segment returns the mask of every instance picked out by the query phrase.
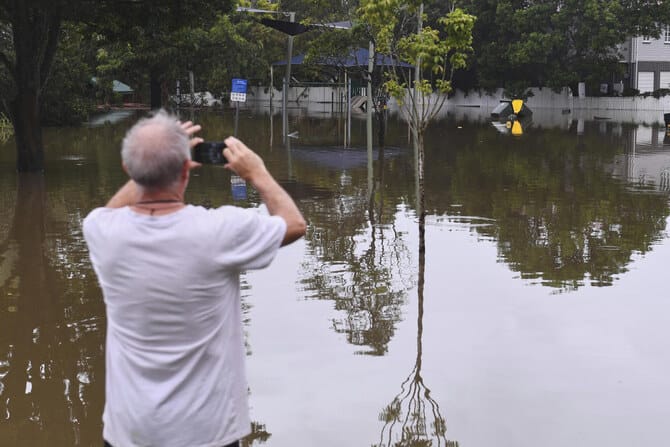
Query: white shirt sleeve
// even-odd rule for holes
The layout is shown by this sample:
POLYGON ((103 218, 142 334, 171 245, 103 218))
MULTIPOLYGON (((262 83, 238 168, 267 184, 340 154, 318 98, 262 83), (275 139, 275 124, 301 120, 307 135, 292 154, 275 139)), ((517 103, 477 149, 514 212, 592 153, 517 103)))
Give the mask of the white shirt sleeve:
POLYGON ((246 209, 229 206, 225 206, 213 211, 220 211, 225 213, 225 218, 218 235, 219 241, 218 247, 223 246, 223 252, 213 254, 216 261, 225 267, 238 269, 239 271, 264 268, 269 265, 274 258, 286 233, 287 226, 285 221, 280 217, 263 214, 254 209, 246 209))

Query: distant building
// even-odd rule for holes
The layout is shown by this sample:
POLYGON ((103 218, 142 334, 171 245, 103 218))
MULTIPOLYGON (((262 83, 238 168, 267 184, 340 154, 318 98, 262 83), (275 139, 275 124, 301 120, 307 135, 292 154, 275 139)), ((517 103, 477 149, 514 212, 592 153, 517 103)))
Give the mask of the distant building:
MULTIPOLYGON (((135 91, 128 85, 122 82, 117 80, 112 80, 112 92, 120 96, 123 103, 124 102, 130 102, 136 100, 135 91)), ((94 85, 97 84, 97 78, 92 76, 91 80, 94 85)))
POLYGON ((670 26, 665 26, 659 38, 644 36, 633 37, 619 47, 623 57, 623 61, 627 66, 624 82, 630 87, 638 90, 642 93, 652 92, 659 89, 670 89, 670 26))

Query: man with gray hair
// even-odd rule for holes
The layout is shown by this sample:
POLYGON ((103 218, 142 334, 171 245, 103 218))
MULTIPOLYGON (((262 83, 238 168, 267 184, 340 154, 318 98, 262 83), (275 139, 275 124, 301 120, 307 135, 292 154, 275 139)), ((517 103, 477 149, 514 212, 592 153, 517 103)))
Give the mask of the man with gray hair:
POLYGON ((224 166, 250 183, 260 195, 270 215, 232 206, 209 209, 184 203, 184 197, 191 169, 200 165, 191 160, 191 149, 203 139, 193 136, 201 127, 190 122, 181 123, 163 110, 154 115, 141 120, 128 131, 122 143, 123 167, 131 179, 103 207, 94 209, 83 221, 83 230, 92 263, 102 289, 107 315, 106 352, 106 398, 103 416, 105 446, 217 447, 235 446, 250 430, 240 299, 240 273, 246 270, 263 268, 270 264, 279 248, 302 237, 306 230, 306 223, 292 198, 273 178, 258 155, 236 138, 228 137, 223 153, 227 161, 224 166))

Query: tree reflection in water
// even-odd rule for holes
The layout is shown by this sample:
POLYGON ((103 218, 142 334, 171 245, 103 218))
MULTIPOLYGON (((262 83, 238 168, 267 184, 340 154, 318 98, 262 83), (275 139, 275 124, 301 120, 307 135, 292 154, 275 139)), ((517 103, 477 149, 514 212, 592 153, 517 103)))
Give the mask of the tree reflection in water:
POLYGON ((268 432, 265 425, 258 422, 252 421, 251 426, 251 433, 241 440, 241 447, 251 447, 257 445, 265 444, 271 436, 271 433, 268 432))
POLYGON ((7 239, 0 247, 0 255, 3 260, 3 271, 0 294, 4 297, 0 311, 0 436, 4 445, 23 446, 50 445, 99 445, 101 441, 101 423, 102 399, 91 395, 100 391, 103 382, 96 373, 102 371, 103 332, 99 318, 81 318, 66 305, 69 300, 82 300, 86 281, 67 282, 78 269, 66 252, 58 252, 59 243, 48 238, 53 223, 48 211, 43 174, 23 174, 18 176, 18 186, 14 219, 7 239))
POLYGON ((319 299, 333 300, 336 311, 342 311, 343 317, 332 320, 335 331, 345 334, 348 342, 356 346, 365 347, 356 353, 370 355, 384 355, 401 315, 401 307, 405 300, 406 291, 412 284, 409 252, 403 242, 403 235, 395 228, 396 203, 384 203, 382 187, 372 193, 364 187, 364 183, 347 181, 342 172, 338 172, 339 180, 334 190, 323 196, 300 201, 303 212, 311 218, 306 238, 312 259, 302 264, 303 272, 302 283, 307 290, 307 296, 319 299))
POLYGON ((417 169, 419 228, 419 258, 417 292, 417 354, 414 367, 401 386, 401 392, 396 395, 388 406, 383 409, 378 418, 384 423, 381 433, 380 442, 373 447, 407 447, 434 446, 457 447, 459 442, 447 440, 446 435, 447 428, 445 419, 442 415, 437 401, 433 398, 421 375, 424 299, 425 269, 425 196, 423 168, 423 154, 419 153, 417 169))
MULTIPOLYGON (((619 274, 627 271, 633 255, 646 253, 662 237, 669 210, 667 192, 644 190, 612 177, 612 171, 620 161, 619 156, 633 149, 626 146, 633 136, 624 138, 593 132, 577 135, 551 129, 526 132, 521 140, 498 135, 492 138, 490 129, 482 128, 469 133, 453 134, 449 150, 444 150, 443 144, 435 144, 431 153, 431 167, 427 181, 427 200, 435 207, 433 212, 494 219, 495 225, 473 226, 474 231, 497 241, 499 258, 522 278, 554 288, 559 292, 573 291, 583 286, 611 286, 619 274)), ((624 135, 635 130, 623 128, 624 135)))

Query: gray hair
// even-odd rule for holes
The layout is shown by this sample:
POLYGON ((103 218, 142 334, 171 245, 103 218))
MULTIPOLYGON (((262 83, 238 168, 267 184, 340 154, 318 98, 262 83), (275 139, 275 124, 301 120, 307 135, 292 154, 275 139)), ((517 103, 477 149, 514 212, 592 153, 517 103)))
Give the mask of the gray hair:
POLYGON ((165 110, 161 110, 151 116, 139 120, 127 133, 123 140, 121 153, 122 159, 130 177, 142 187, 150 189, 168 188, 174 185, 178 180, 185 161, 191 159, 189 137, 178 122, 176 117, 169 114, 165 110))

